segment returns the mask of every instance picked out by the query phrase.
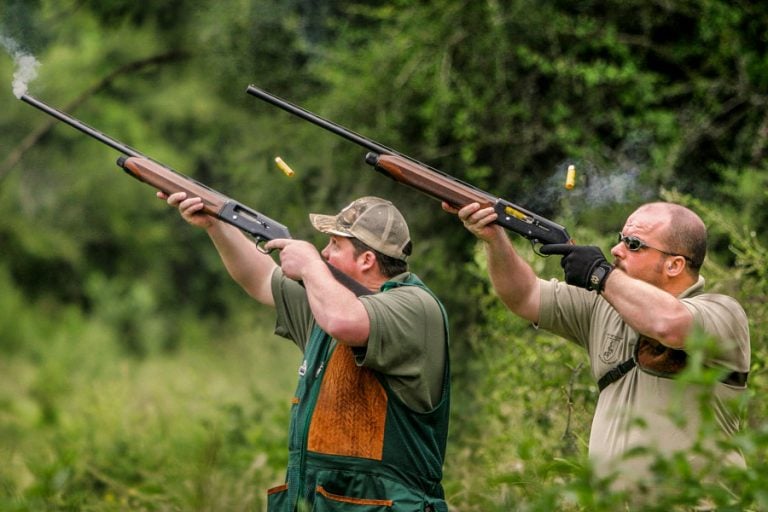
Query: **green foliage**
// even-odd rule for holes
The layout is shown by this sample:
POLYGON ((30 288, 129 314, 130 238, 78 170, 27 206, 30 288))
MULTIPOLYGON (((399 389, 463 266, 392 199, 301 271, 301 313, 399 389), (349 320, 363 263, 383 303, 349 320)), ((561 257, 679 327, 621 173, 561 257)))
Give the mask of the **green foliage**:
MULTIPOLYGON (((626 499, 592 474, 585 447, 597 389, 582 350, 513 318, 493 296, 474 239, 435 202, 371 172, 363 162, 364 150, 245 95, 246 85, 253 83, 387 145, 566 225, 576 240, 609 249, 616 230, 639 202, 662 198, 688 205, 701 214, 710 229, 710 253, 703 269, 710 287, 736 296, 748 311, 752 340, 752 368, 744 431, 732 440, 747 456, 749 469, 730 472, 715 460, 701 475, 680 457, 658 460, 659 496, 651 510, 688 510, 706 495, 722 510, 766 510, 767 381, 768 267, 766 260, 768 72, 764 49, 768 3, 716 0, 660 2, 407 1, 377 2, 238 0, 183 2, 0 0, 0 36, 10 37, 42 63, 31 94, 289 226, 293 236, 323 243, 307 222, 308 211, 333 212, 356 196, 373 193, 395 200, 410 222, 416 249, 411 266, 446 302, 452 321, 455 399, 445 485, 454 510, 618 510, 626 499), (290 181, 276 170, 272 159, 279 154, 298 172, 290 181), (579 181, 569 193, 562 186, 567 164, 576 163, 579 181)), ((270 339, 271 317, 256 312, 251 300, 231 283, 204 234, 191 229, 142 185, 125 177, 113 164, 117 153, 15 100, 8 87, 0 96, 0 372, 0 506, 9 510, 225 510, 261 508, 264 488, 281 479, 285 462, 284 439, 295 354, 270 339)), ((526 242, 515 242, 542 275, 561 276, 556 260, 533 256, 526 242)), ((0 76, 13 79, 14 61, 0 54, 0 76)), ((714 376, 692 371, 688 378, 705 388, 714 376)))
POLYGON ((296 362, 296 350, 259 328, 244 330, 249 333, 212 346, 190 343, 169 358, 159 355, 141 360, 124 358, 120 332, 77 316, 51 318, 60 326, 56 336, 43 337, 44 329, 24 347, 37 357, 16 356, 2 360, 3 379, 0 383, 0 430, 3 464, 0 468, 0 508, 7 510, 66 509, 116 510, 129 509, 162 510, 215 510, 259 508, 265 499, 259 484, 280 481, 286 463, 284 426, 288 420, 288 402, 292 371, 260 379, 255 377, 272 366, 293 366, 296 362))

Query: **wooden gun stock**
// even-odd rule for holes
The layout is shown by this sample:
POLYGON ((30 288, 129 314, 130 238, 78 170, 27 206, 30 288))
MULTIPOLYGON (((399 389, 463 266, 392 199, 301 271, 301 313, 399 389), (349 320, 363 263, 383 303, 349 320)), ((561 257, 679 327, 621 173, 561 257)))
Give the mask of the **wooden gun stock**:
POLYGON ((485 207, 492 206, 498 215, 497 224, 521 235, 535 243, 547 244, 570 243, 571 239, 564 227, 512 203, 503 199, 495 197, 481 190, 400 155, 367 153, 366 162, 391 178, 457 208, 476 202, 485 207))
MULTIPOLYGON (((146 158, 140 157, 120 157, 117 162, 126 172, 135 178, 169 195, 178 192, 185 192, 188 197, 198 197, 202 199, 204 213, 228 223, 253 236, 258 241, 267 241, 278 238, 292 238, 287 227, 272 219, 186 176, 146 158)), ((327 262, 326 264, 336 280, 358 296, 374 293, 327 262)))
POLYGON ((395 180, 458 208, 474 202, 480 203, 484 207, 491 206, 496 203, 496 198, 480 190, 453 179, 448 179, 444 176, 411 160, 398 155, 384 154, 379 155, 371 152, 366 155, 366 163, 395 180))
POLYGON ((188 197, 200 197, 204 203, 203 212, 211 216, 233 225, 252 236, 258 241, 267 241, 277 238, 291 238, 288 228, 276 221, 186 176, 146 158, 140 157, 122 157, 118 159, 117 164, 133 177, 169 195, 178 192, 185 192, 188 197))

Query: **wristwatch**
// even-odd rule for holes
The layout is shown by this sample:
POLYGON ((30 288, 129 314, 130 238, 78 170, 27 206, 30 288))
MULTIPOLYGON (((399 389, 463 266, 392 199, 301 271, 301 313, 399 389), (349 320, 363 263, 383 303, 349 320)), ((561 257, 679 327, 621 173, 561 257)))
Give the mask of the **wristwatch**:
POLYGON ((590 276, 587 290, 595 290, 599 293, 603 292, 605 280, 614 267, 605 261, 603 261, 594 269, 590 276))

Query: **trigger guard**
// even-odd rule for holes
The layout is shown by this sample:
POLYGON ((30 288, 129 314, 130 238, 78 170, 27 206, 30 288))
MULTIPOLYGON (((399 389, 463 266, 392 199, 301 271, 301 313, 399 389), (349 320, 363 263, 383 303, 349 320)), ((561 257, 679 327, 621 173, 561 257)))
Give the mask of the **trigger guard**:
POLYGON ((268 250, 264 248, 261 244, 266 241, 261 237, 257 237, 256 239, 255 237, 255 243, 257 250, 263 254, 267 254, 267 255, 271 253, 271 250, 268 250))

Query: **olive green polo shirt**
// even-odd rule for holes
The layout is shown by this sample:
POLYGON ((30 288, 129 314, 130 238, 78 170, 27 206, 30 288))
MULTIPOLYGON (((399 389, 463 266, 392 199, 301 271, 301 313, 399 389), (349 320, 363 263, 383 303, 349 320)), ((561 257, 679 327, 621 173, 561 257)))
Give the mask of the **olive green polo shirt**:
MULTIPOLYGON (((368 314, 370 322, 370 332, 365 352, 357 357, 358 365, 367 367, 382 374, 397 397, 414 410, 424 412, 432 410, 440 401, 446 361, 446 343, 447 335, 440 305, 430 293, 417 286, 400 286, 387 291, 359 297, 368 314)), ((296 282, 284 276, 281 269, 277 268, 272 276, 272 291, 277 310, 275 333, 292 341, 303 351, 315 322, 306 295, 305 289, 296 282)), ((399 282, 405 281, 409 273, 405 273, 390 279, 399 282)))

